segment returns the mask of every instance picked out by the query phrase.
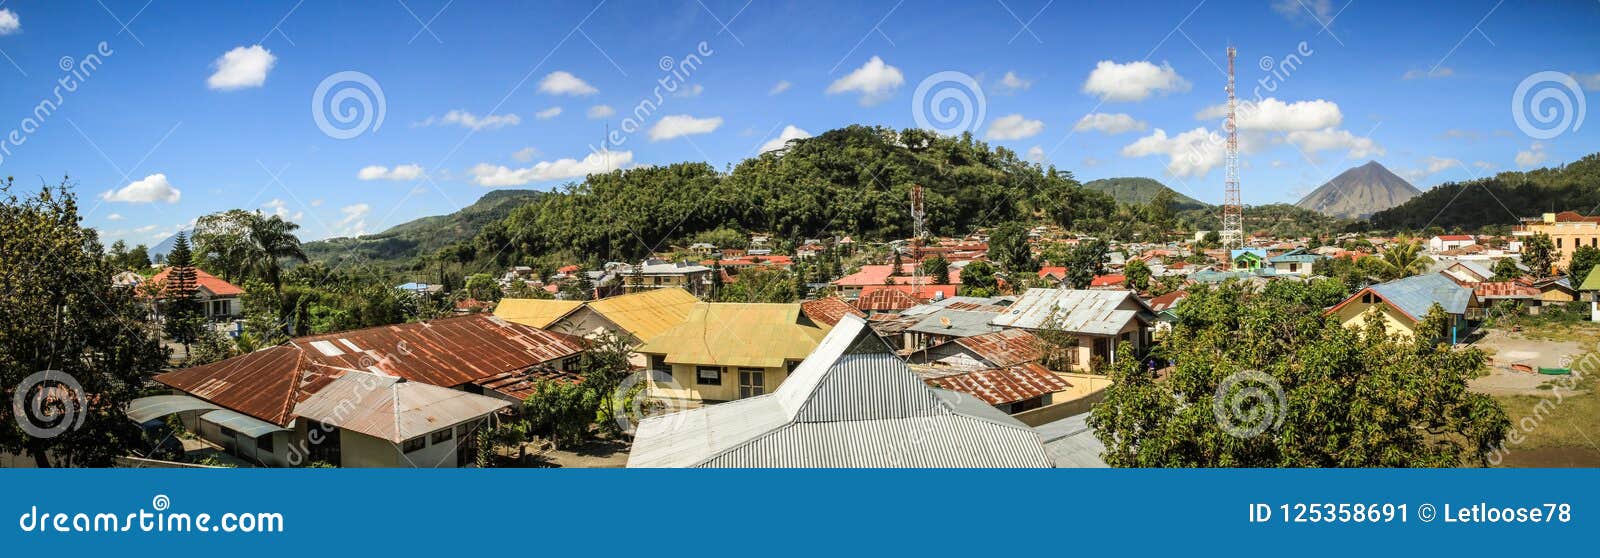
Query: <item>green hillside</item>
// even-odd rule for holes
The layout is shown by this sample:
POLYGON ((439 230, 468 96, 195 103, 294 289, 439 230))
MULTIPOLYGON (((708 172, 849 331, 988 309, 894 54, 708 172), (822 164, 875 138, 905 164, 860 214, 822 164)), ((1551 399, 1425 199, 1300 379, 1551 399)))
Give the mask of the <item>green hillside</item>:
POLYGON ((1173 193, 1175 210, 1206 208, 1210 205, 1182 194, 1153 179, 1142 177, 1120 177, 1094 180, 1083 184, 1085 188, 1110 194, 1117 202, 1131 204, 1146 204, 1158 193, 1165 190, 1173 193))
POLYGON ((1369 218, 1375 228, 1395 230, 1419 230, 1425 227, 1436 227, 1451 231, 1471 231, 1487 226, 1507 226, 1516 224, 1520 217, 1535 217, 1543 213, 1572 210, 1587 214, 1600 205, 1600 154, 1592 154, 1568 164, 1522 172, 1503 172, 1494 176, 1460 183, 1452 182, 1439 185, 1400 205, 1374 214, 1369 218))
POLYGON ((536 201, 546 193, 532 190, 492 190, 470 205, 450 214, 424 217, 397 225, 379 233, 352 238, 341 237, 305 243, 302 247, 311 261, 325 263, 331 267, 345 262, 375 262, 391 266, 408 265, 418 256, 435 252, 439 249, 472 239, 484 226, 504 218, 516 207, 536 201))

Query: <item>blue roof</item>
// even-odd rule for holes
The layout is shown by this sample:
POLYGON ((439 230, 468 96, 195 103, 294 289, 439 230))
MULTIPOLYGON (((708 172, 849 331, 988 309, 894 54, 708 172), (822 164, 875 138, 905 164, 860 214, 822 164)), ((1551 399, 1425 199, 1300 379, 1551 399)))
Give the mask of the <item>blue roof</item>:
POLYGON ((1370 289, 1392 305, 1414 318, 1420 320, 1424 318, 1433 304, 1437 303, 1449 314, 1465 314, 1474 290, 1458 284, 1443 275, 1435 273, 1414 276, 1371 286, 1370 289))
POLYGON ((1269 263, 1313 263, 1322 258, 1321 256, 1307 252, 1303 249, 1298 248, 1291 251, 1268 259, 1269 263))
POLYGON ((429 286, 429 284, 413 282, 409 282, 400 285, 396 288, 402 290, 419 291, 426 290, 429 286))

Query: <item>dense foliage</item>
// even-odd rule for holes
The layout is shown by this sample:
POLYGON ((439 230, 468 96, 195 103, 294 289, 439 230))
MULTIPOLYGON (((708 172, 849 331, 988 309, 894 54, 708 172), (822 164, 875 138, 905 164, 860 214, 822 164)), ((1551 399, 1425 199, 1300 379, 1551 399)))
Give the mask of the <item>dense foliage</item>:
POLYGON ((1375 213, 1370 219, 1374 227, 1392 230, 1419 230, 1433 225, 1448 230, 1476 230, 1487 225, 1513 225, 1519 218, 1540 216, 1544 212, 1567 210, 1586 210, 1600 205, 1600 154, 1591 154, 1569 164, 1523 172, 1504 172, 1494 176, 1460 183, 1446 183, 1433 188, 1399 206, 1375 213))

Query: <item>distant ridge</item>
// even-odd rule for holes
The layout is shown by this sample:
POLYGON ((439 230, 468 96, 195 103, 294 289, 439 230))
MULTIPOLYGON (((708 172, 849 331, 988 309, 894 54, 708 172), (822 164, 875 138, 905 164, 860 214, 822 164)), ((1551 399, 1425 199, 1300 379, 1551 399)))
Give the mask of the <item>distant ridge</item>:
POLYGON ((1297 202, 1296 206, 1331 216, 1345 218, 1365 218, 1375 213, 1401 204, 1421 194, 1420 190, 1376 161, 1369 161, 1367 164, 1344 171, 1297 202))
POLYGON ((1143 177, 1120 177, 1094 180, 1084 184, 1085 188, 1110 194, 1118 203, 1133 204, 1143 204, 1154 198, 1157 193, 1163 190, 1170 191, 1174 196, 1174 205, 1177 210, 1188 209, 1208 208, 1210 205, 1179 193, 1156 180, 1143 177))

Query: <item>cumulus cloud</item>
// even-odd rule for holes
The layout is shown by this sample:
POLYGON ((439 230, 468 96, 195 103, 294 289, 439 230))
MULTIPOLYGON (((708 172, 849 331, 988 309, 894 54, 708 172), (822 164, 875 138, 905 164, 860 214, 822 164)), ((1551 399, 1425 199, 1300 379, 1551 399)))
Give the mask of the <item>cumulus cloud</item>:
POLYGON ((1092 113, 1086 115, 1077 122, 1074 127, 1074 131, 1098 131, 1112 135, 1135 131, 1144 131, 1147 127, 1147 123, 1137 120, 1129 114, 1123 113, 1110 114, 1106 113, 1092 113))
POLYGON ((1547 160, 1548 156, 1545 150, 1546 146, 1541 142, 1534 142, 1527 151, 1519 151, 1516 155, 1514 161, 1519 167, 1526 168, 1535 166, 1540 164, 1547 160))
POLYGON ((861 95, 859 103, 863 106, 871 106, 888 99, 905 81, 902 73, 898 68, 888 65, 879 56, 873 56, 869 61, 849 74, 833 82, 826 90, 826 94, 838 94, 856 92, 861 95))
POLYGON ((996 93, 1007 94, 1029 89, 1033 83, 1033 80, 1025 79, 1012 72, 1008 70, 995 86, 996 93))
POLYGON ((607 172, 631 164, 633 155, 631 151, 592 152, 581 160, 569 158, 540 162, 531 167, 514 169, 503 166, 482 163, 474 167, 470 171, 476 184, 488 187, 520 186, 535 182, 580 178, 590 174, 607 172))
POLYGON ((0 9, 0 35, 9 35, 20 31, 21 27, 19 18, 14 12, 9 9, 0 9))
POLYGON ((602 104, 590 107, 587 111, 587 117, 591 119, 600 119, 607 118, 614 115, 615 111, 611 106, 602 104))
POLYGON ((683 98, 698 97, 703 93, 704 89, 703 85, 699 84, 692 84, 673 93, 673 96, 683 98))
POLYGON ((1479 160, 1474 162, 1473 166, 1480 169, 1484 171, 1488 171, 1494 169, 1494 164, 1486 161, 1479 160))
POLYGON ((117 213, 112 213, 107 216, 107 220, 112 221, 120 221, 124 219, 124 217, 117 213))
MULTIPOLYGON (((1342 112, 1337 104, 1323 99, 1286 103, 1275 98, 1267 98, 1257 102, 1246 103, 1237 110, 1239 130, 1253 130, 1286 132, 1300 130, 1317 130, 1338 126, 1342 121, 1342 112)), ((1208 107, 1195 115, 1200 120, 1223 119, 1227 116, 1227 105, 1221 104, 1208 107)))
POLYGON ((554 71, 542 78, 539 85, 538 92, 556 95, 586 96, 598 93, 599 90, 571 73, 564 71, 554 71))
POLYGON ((424 173, 423 168, 415 164, 400 164, 391 169, 381 165, 371 165, 364 167, 358 171, 358 179, 364 181, 381 180, 405 181, 419 179, 424 173))
POLYGON ((1169 137, 1163 129, 1158 128, 1150 135, 1141 138, 1122 148, 1121 153, 1124 157, 1164 156, 1168 158, 1165 172, 1176 177, 1190 176, 1203 177, 1213 168, 1223 163, 1225 154, 1225 140, 1219 133, 1200 127, 1169 137))
POLYGON ((260 86, 264 84, 268 74, 275 64, 276 58, 271 52, 259 45, 236 47, 215 60, 212 65, 214 72, 207 80, 207 84, 210 89, 227 91, 260 86))
POLYGON ((768 95, 778 95, 790 89, 792 85, 788 80, 779 80, 769 91, 768 95))
POLYGON ((1426 78, 1442 78, 1452 76, 1454 72, 1453 68, 1445 67, 1438 67, 1431 71, 1416 69, 1409 70, 1402 75, 1402 79, 1407 80, 1412 80, 1426 78))
POLYGON ((519 116, 515 114, 478 116, 462 110, 452 110, 441 117, 431 117, 417 125, 423 126, 442 125, 456 125, 471 129, 475 131, 486 129, 493 129, 520 124, 521 120, 519 116))
POLYGON ((1292 22, 1308 21, 1321 24, 1325 24, 1332 21, 1336 13, 1333 7, 1332 0, 1276 0, 1271 4, 1272 10, 1292 22))
POLYGON ((148 203, 162 201, 170 204, 178 202, 182 193, 172 185, 165 174, 157 173, 149 175, 143 179, 131 183, 119 189, 104 192, 100 197, 105 201, 129 203, 148 203))
POLYGON ((298 221, 304 216, 303 212, 299 211, 291 213, 287 208, 287 204, 283 199, 274 198, 260 207, 263 209, 268 210, 267 213, 291 221, 298 221))
POLYGON ((353 237, 365 234, 366 228, 365 217, 371 212, 371 207, 364 203, 357 203, 339 209, 344 216, 332 226, 340 236, 353 237))
POLYGON ((1461 161, 1457 159, 1434 156, 1429 156, 1423 160, 1426 170, 1426 174, 1433 174, 1454 166, 1462 165, 1461 161))
POLYGON ((1025 153, 1025 159, 1031 162, 1043 164, 1047 159, 1046 153, 1041 146, 1033 146, 1025 153))
POLYGON ((996 140, 1015 140, 1027 138, 1039 134, 1044 128, 1044 123, 1039 120, 1028 120, 1020 114, 1013 114, 1004 116, 992 121, 986 132, 986 138, 996 140))
POLYGON ((1159 66, 1146 61, 1138 61, 1125 64, 1119 64, 1109 59, 1098 63, 1083 85, 1083 92, 1100 97, 1102 101, 1142 101, 1154 93, 1178 93, 1190 91, 1192 84, 1183 78, 1167 62, 1159 66))
POLYGON ((648 135, 651 141, 661 141, 685 136, 709 133, 720 127, 723 121, 722 117, 698 118, 688 115, 670 115, 662 118, 649 130, 648 135))
POLYGON ((776 138, 766 142, 760 147, 759 151, 763 153, 780 149, 785 148, 790 140, 808 138, 813 136, 809 132, 793 125, 787 125, 776 138))
POLYGON ((1321 151, 1346 149, 1348 158, 1359 159, 1385 155, 1386 150, 1368 137, 1356 136, 1347 130, 1329 128, 1320 130, 1302 130, 1289 132, 1286 139, 1308 154, 1314 154, 1321 151))
POLYGON ((533 147, 526 147, 511 154, 513 159, 520 162, 530 162, 540 154, 539 150, 533 147))
POLYGON ((535 118, 543 120, 555 117, 562 113, 562 108, 558 106, 554 106, 543 110, 539 111, 534 114, 535 118))
POLYGON ((1572 73, 1571 77, 1578 82, 1583 89, 1590 91, 1600 91, 1600 72, 1587 74, 1572 73))

